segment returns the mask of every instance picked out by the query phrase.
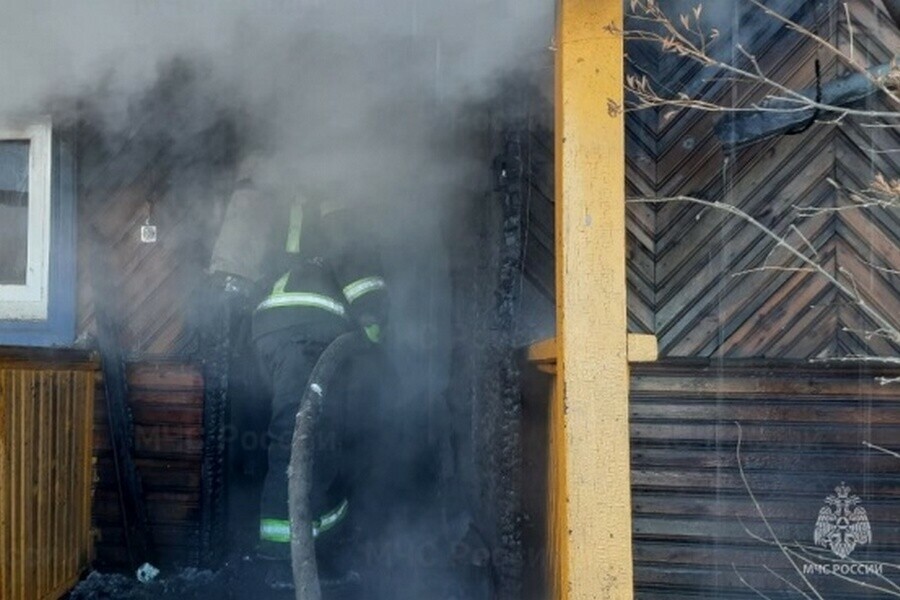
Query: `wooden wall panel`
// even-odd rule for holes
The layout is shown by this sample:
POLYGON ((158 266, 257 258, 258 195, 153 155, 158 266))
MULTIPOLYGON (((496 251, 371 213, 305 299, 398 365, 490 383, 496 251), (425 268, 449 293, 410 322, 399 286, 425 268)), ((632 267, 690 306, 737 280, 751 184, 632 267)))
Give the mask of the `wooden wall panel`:
POLYGON ((94 313, 96 289, 107 295, 103 300, 120 330, 120 343, 125 354, 133 359, 190 357, 197 348, 196 317, 203 312, 202 293, 211 250, 224 210, 224 205, 232 178, 233 120, 215 111, 201 112, 196 106, 198 80, 175 61, 141 100, 135 110, 133 130, 126 133, 100 132, 86 125, 77 128, 78 184, 78 291, 77 334, 84 340, 96 334, 94 313), (147 221, 157 227, 157 243, 141 243, 140 229, 147 221), (186 119, 191 110, 189 136, 179 129, 178 119, 186 119), (106 264, 97 264, 98 253, 106 264))
MULTIPOLYGON (((783 599, 799 597, 779 576, 802 588, 802 582, 765 530, 763 514, 782 543, 811 547, 815 562, 827 563, 837 556, 813 542, 819 511, 836 486, 845 483, 860 497, 872 530, 873 542, 858 546, 851 555, 852 560, 891 562, 900 550, 900 459, 863 446, 864 441, 897 451, 900 438, 900 387, 880 385, 876 377, 900 375, 899 370, 865 370, 812 365, 804 361, 772 361, 672 359, 632 366, 630 393, 631 476, 635 597, 639 600, 715 598, 725 600, 765 597, 783 599), (739 426, 742 433, 741 460, 747 483, 741 478, 737 449, 739 426), (750 496, 751 490, 759 502, 762 516, 750 496), (765 594, 757 595, 740 578, 765 594)), ((532 472, 525 495, 525 535, 529 599, 556 598, 548 591, 559 578, 553 528, 560 495, 557 434, 561 406, 553 400, 554 358, 542 356, 535 346, 525 370, 523 447, 525 468, 532 472)), ((885 597, 819 574, 809 578, 826 598, 837 600, 885 597)), ((897 583, 895 573, 885 567, 885 576, 897 583)), ((877 577, 863 578, 867 583, 886 583, 877 577)))
MULTIPOLYGON (((863 441, 894 448, 900 436, 900 389, 876 383, 876 372, 810 366, 804 363, 688 362, 674 361, 634 367, 631 392, 632 470, 636 595, 638 599, 711 597, 727 599, 758 597, 739 578, 774 598, 788 597, 787 586, 766 568, 798 585, 803 583, 777 548, 753 538, 753 534, 770 538, 737 469, 738 422, 743 430, 742 461, 748 483, 778 537, 785 543, 813 546, 813 534, 825 497, 844 481, 861 498, 873 531, 873 543, 859 547, 850 557, 859 561, 891 560, 900 549, 900 516, 895 509, 900 495, 897 458, 864 448, 863 441)), ((861 588, 843 584, 834 577, 818 576, 810 578, 827 598, 854 599, 871 597, 861 588)), ((817 561, 828 562, 829 553, 825 550, 817 561)))
MULTIPOLYGON (((203 380, 198 367, 189 364, 140 362, 128 367, 129 403, 135 426, 135 461, 141 477, 149 514, 150 536, 164 565, 197 566, 199 559, 200 498, 201 482, 203 380)), ((121 518, 116 475, 109 439, 105 405, 100 401, 94 415, 95 439, 94 452, 97 462, 97 476, 95 487, 94 521, 99 533, 97 544, 97 556, 99 564, 109 567, 127 566, 128 555, 121 518)))
MULTIPOLYGON (((796 270, 803 266, 758 229, 735 216, 687 202, 641 203, 628 205, 628 288, 629 330, 657 334, 662 357, 788 358, 839 357, 860 354, 900 357, 900 349, 870 334, 875 325, 820 277, 796 270)), ((856 286, 864 298, 890 318, 900 313, 900 280, 891 270, 900 269, 900 213, 895 209, 842 210, 804 219, 796 207, 843 208, 849 203, 830 181, 854 190, 868 187, 876 173, 900 178, 900 130, 871 129, 849 118, 839 126, 817 124, 804 133, 763 141, 736 152, 725 152, 712 127, 723 115, 695 110, 671 111, 665 107, 659 111, 636 111, 626 115, 628 196, 645 200, 685 195, 733 204, 801 248, 805 237, 827 271, 856 286)), ((743 14, 738 30, 745 48, 756 56, 762 69, 775 80, 798 90, 815 83, 815 61, 819 58, 823 79, 830 80, 845 73, 833 55, 769 18, 761 18, 754 6, 735 7, 743 14)), ((633 43, 628 49, 628 62, 638 71, 648 71, 667 88, 712 101, 747 106, 765 93, 759 86, 734 86, 706 75, 688 61, 656 54, 648 47, 633 43)), ((900 44, 900 36, 877 4, 858 0, 847 3, 854 23, 854 52, 873 63, 887 62, 900 44)), ((797 0, 768 3, 846 49, 850 44, 843 3, 807 3, 797 0)), ((532 278, 543 279, 553 270, 553 250, 529 253, 526 269, 532 278)), ((553 229, 552 217, 535 211, 528 230, 546 238, 553 229)), ((877 97, 867 104, 876 110, 889 110, 877 97)))
MULTIPOLYGON (((878 338, 865 335, 875 328, 848 299, 838 295, 821 278, 790 270, 803 266, 752 225, 696 205, 674 203, 661 206, 657 215, 657 298, 655 327, 663 355, 792 358, 831 357, 858 353, 897 356, 898 349, 878 338)), ((900 175, 896 155, 879 151, 900 145, 900 132, 883 130, 873 135, 851 119, 840 127, 815 125, 805 133, 762 142, 727 156, 710 132, 714 116, 686 110, 677 121, 659 128, 658 197, 686 194, 734 204, 798 246, 805 246, 802 233, 829 272, 857 286, 864 297, 889 317, 897 313, 897 278, 873 270, 870 263, 894 269, 900 267, 896 249, 900 240, 899 214, 882 209, 844 210, 809 218, 799 216, 796 207, 836 208, 847 204, 828 179, 850 188, 865 189, 879 170, 892 178, 900 175), (683 146, 687 140, 692 144, 690 153, 683 146)), ((758 41, 755 50, 764 71, 795 90, 815 84, 814 61, 820 58, 825 79, 838 76, 841 71, 830 55, 809 41, 782 29, 758 41)), ((856 51, 883 61, 900 42, 897 32, 885 23, 874 26, 872 16, 878 10, 863 2, 850 2, 849 7, 854 19, 856 51)), ((843 8, 835 3, 828 8, 796 15, 839 44, 847 44, 843 8)), ((743 91, 737 102, 746 102, 760 92, 751 88, 743 91)))
POLYGON ((7 600, 55 600, 63 596, 90 565, 93 547, 90 515, 92 468, 90 445, 92 439, 91 420, 98 363, 85 353, 0 349, 0 598, 7 600))

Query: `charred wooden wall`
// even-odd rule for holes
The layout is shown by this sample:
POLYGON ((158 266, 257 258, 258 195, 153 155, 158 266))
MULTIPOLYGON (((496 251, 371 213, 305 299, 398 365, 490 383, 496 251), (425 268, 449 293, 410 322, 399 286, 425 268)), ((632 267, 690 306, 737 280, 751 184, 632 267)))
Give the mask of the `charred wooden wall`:
MULTIPOLYGON (((206 271, 232 180, 238 118, 217 108, 210 108, 203 65, 176 60, 160 66, 157 83, 123 104, 126 114, 113 117, 90 103, 60 111, 72 119, 60 125, 72 130, 78 164, 77 346, 117 348, 121 355, 104 359, 127 361, 127 401, 133 428, 134 456, 149 518, 149 537, 160 565, 198 565, 202 558, 202 495, 222 492, 201 484, 205 443, 201 331, 219 307, 210 305, 206 271), (158 229, 156 243, 141 242, 141 226, 152 225, 158 229), (109 326, 98 332, 97 321, 101 310, 109 326), (98 334, 109 338, 98 344, 98 334)), ((133 567, 134 557, 128 553, 128 529, 122 520, 122 490, 117 482, 104 396, 101 389, 95 417, 97 472, 93 519, 98 530, 97 557, 100 566, 133 567)))
MULTIPOLYGON (((199 368, 187 364, 159 362, 140 362, 128 366, 129 405, 134 423, 134 459, 141 479, 148 511, 150 541, 162 566, 196 566, 200 560, 201 546, 200 534, 201 462, 204 441, 202 426, 203 402, 203 381, 199 368)), ((94 498, 94 524, 98 533, 96 551, 99 567, 128 567, 130 560, 125 528, 122 519, 120 491, 110 441, 106 408, 101 391, 94 415, 96 471, 94 498)))

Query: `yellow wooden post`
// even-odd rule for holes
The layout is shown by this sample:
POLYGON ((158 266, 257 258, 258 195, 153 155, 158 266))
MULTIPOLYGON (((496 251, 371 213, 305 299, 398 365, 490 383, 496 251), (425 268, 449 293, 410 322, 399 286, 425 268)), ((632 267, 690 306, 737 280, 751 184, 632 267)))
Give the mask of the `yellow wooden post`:
POLYGON ((564 474, 562 504, 556 517, 553 551, 558 553, 553 595, 569 600, 633 598, 628 403, 629 380, 626 308, 625 199, 623 91, 623 43, 621 35, 610 30, 610 25, 622 30, 623 0, 560 0, 557 45, 556 151, 557 327, 558 361, 557 402, 562 411, 560 439, 564 474))

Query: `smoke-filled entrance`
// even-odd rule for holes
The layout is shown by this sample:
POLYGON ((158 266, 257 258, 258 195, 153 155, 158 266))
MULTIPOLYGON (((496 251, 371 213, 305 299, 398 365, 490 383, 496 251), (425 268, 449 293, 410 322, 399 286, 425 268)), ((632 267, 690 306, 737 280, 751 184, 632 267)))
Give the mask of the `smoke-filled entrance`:
MULTIPOLYGON (((521 518, 515 318, 520 295, 524 232, 521 149, 523 88, 553 25, 547 3, 472 2, 469 10, 399 0, 377 11, 363 3, 251 6, 220 4, 206 10, 96 5, 74 16, 50 5, 10 11, 10 30, 50 25, 59 45, 12 53, 9 68, 34 72, 0 107, 16 127, 48 114, 53 143, 54 198, 78 235, 60 334, 61 343, 97 353, 103 381, 95 391, 94 571, 74 590, 73 598, 216 597, 291 597, 360 598, 512 598, 521 594, 521 518)), ((27 248, 30 172, 20 164, 28 142, 0 140, 2 207, 16 217, 2 220, 2 244, 27 248)), ((3 252, 2 282, 22 280, 26 258, 3 252)))
MULTIPOLYGON (((254 289, 255 248, 268 244, 279 221, 264 214, 266 204, 244 206, 236 233, 230 214, 244 202, 265 202, 245 169, 261 167, 270 153, 239 115, 225 111, 209 117, 194 139, 178 139, 176 132, 138 129, 126 139, 107 137, 87 112, 71 124, 80 162, 83 228, 93 233, 84 243, 92 254, 86 290, 93 303, 82 344, 114 349, 113 359, 131 364, 124 372, 104 371, 107 378, 120 384, 104 394, 130 409, 130 419, 100 427, 112 444, 100 448, 98 570, 104 573, 133 570, 146 562, 161 570, 155 581, 135 586, 108 576, 93 575, 75 594, 159 594, 168 589, 188 590, 200 597, 226 588, 238 598, 270 590, 268 564, 257 561, 262 525, 278 528, 281 521, 262 514, 270 468, 273 381, 255 347, 258 307, 270 290, 254 289), (158 239, 152 243, 121 234, 136 213, 139 232, 153 231, 158 239), (130 445, 115 446, 116 427, 135 430, 130 445), (231 250, 219 251, 228 234, 240 239, 231 250), (120 452, 134 452, 134 465, 123 465, 120 452), (241 265, 225 271, 209 267, 218 262, 241 265)), ((406 180, 391 199, 360 199, 366 227, 353 227, 354 239, 379 256, 390 298, 381 339, 358 356, 338 358, 322 406, 355 392, 357 403, 333 417, 353 425, 357 438, 348 451, 342 428, 316 437, 316 447, 337 448, 365 467, 355 477, 365 496, 352 500, 355 527, 364 532, 337 551, 352 572, 320 577, 327 595, 365 587, 365 597, 489 598, 505 589, 516 594, 519 584, 518 500, 506 494, 518 485, 518 393, 513 334, 521 269, 521 155, 515 138, 525 132, 502 104, 526 96, 504 93, 449 113, 436 106, 418 107, 421 118, 440 128, 449 169, 464 148, 471 178, 428 189, 406 180), (480 119, 491 124, 485 132, 475 130, 480 119)), ((168 66, 164 77, 136 106, 150 123, 169 116, 202 85, 195 66, 179 61, 168 66)), ((370 177, 348 164, 345 177, 370 177)), ((325 218, 304 210, 304 223, 325 218)), ((115 410, 101 401, 100 415, 115 410)), ((374 180, 372 190, 388 185, 374 180)))

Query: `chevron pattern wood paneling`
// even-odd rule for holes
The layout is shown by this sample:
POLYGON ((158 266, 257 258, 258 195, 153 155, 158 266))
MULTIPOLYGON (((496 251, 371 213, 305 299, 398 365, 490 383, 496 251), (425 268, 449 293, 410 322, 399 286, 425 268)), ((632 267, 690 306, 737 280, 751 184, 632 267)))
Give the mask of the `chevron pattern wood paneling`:
MULTIPOLYGON (((687 111, 671 122, 662 122, 658 132, 657 196, 688 194, 734 204, 782 236, 814 253, 830 273, 856 286, 863 298, 889 316, 899 314, 897 280, 869 266, 899 267, 900 215, 879 209, 842 210, 803 219, 796 207, 842 208, 848 205, 828 179, 850 188, 864 189, 878 171, 892 177, 900 176, 897 154, 883 151, 900 146, 900 134, 895 130, 872 131, 849 119, 839 127, 817 124, 802 134, 766 141, 726 156, 710 130, 713 115, 687 111)), ((839 295, 820 276, 791 270, 801 266, 796 258, 775 248, 774 242, 753 226, 734 217, 695 205, 675 203, 662 205, 657 214, 656 245, 656 329, 663 354, 670 356, 776 357, 802 358, 856 354, 896 355, 897 350, 878 337, 866 334, 875 328, 852 301, 839 295)), ((818 56, 827 79, 842 74, 836 62, 814 43, 782 29, 756 45, 755 51, 765 72, 794 89, 815 85, 814 62, 818 56)), ((871 3, 851 2, 857 52, 874 64, 887 61, 900 42, 897 31, 875 12, 871 3)), ((798 17, 843 46, 850 42, 842 11, 835 2, 830 11, 798 13, 798 17)), ((720 98, 740 92, 737 104, 758 96, 758 90, 724 88, 708 92, 720 98)))
MULTIPOLYGON (((805 358, 863 354, 894 355, 900 351, 871 333, 875 326, 858 309, 819 276, 795 270, 802 265, 754 226, 728 214, 685 202, 629 204, 628 208, 629 326, 632 331, 657 333, 662 356, 805 358)), ((818 123, 801 134, 767 140, 736 152, 726 153, 712 127, 722 115, 693 110, 630 113, 627 120, 627 194, 633 198, 651 199, 686 195, 734 204, 779 234, 817 254, 822 265, 831 273, 855 285, 866 301, 890 316, 900 314, 898 278, 883 269, 900 269, 900 215, 883 210, 842 210, 802 219, 796 207, 841 208, 848 203, 828 180, 850 188, 865 188, 877 172, 900 178, 900 131, 868 128, 848 119, 838 127, 818 123)), ((797 90, 815 84, 815 61, 819 58, 823 79, 828 80, 845 73, 831 54, 748 5, 734 20, 740 24, 738 37, 772 79, 797 90)), ((653 54, 653 49, 634 44, 628 48, 628 62, 638 71, 648 72, 669 89, 682 89, 693 97, 746 106, 764 94, 758 87, 731 85, 701 72, 690 62, 653 54)), ((847 4, 853 17, 855 53, 873 64, 886 63, 900 44, 900 35, 876 3, 856 0, 847 4)), ((842 3, 821 4, 782 0, 778 4, 785 15, 847 48, 850 35, 842 3)), ((529 277, 552 278, 552 245, 548 251, 528 257, 529 277)), ((531 229, 552 240, 552 207, 534 217, 531 229)), ((873 98, 872 109, 887 109, 873 98)))
POLYGON ((130 151, 126 148, 119 154, 107 151, 96 137, 86 133, 80 136, 79 246, 78 331, 80 336, 90 336, 95 331, 94 318, 96 289, 116 290, 114 297, 105 299, 121 329, 121 344, 130 358, 189 356, 196 346, 196 319, 212 242, 222 214, 226 194, 204 178, 211 174, 208 167, 190 168, 191 182, 180 181, 172 158, 153 154, 154 145, 130 151), (149 217, 158 230, 158 242, 150 244, 140 242, 140 229, 149 217), (93 265, 95 244, 109 262, 105 269, 93 265), (98 289, 96 277, 105 277, 98 289))

